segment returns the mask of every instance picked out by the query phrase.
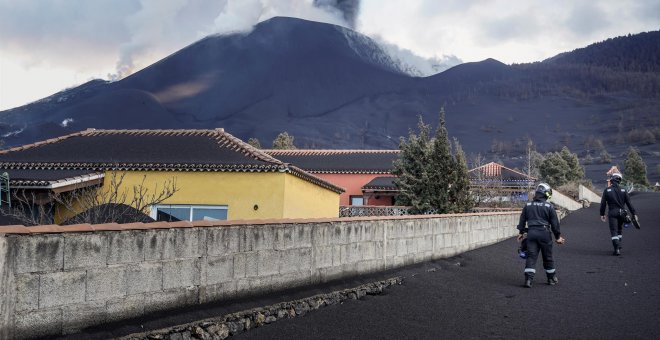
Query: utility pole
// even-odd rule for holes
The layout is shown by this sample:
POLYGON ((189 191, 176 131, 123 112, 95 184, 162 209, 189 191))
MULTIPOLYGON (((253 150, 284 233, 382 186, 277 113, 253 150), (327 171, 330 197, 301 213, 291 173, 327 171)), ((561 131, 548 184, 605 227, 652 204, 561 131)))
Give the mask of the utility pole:
POLYGON ((529 194, 531 190, 532 183, 531 182, 531 177, 532 159, 531 154, 532 142, 531 137, 529 140, 528 138, 527 148, 528 146, 527 153, 528 158, 527 163, 527 173, 528 177, 527 181, 528 191, 527 189, 528 197, 528 201, 529 199, 529 194))

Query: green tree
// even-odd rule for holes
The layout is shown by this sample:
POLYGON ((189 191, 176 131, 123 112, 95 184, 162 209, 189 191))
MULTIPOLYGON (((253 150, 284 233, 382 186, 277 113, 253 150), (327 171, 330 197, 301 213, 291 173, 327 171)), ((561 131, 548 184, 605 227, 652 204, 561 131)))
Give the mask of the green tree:
POLYGON ((397 176, 395 180, 400 192, 397 198, 397 204, 412 206, 412 213, 425 213, 429 212, 442 213, 464 211, 469 210, 473 205, 469 191, 469 184, 466 159, 460 145, 456 142, 457 148, 456 157, 452 154, 445 123, 444 109, 440 113, 439 123, 433 139, 429 138, 430 125, 425 125, 420 115, 418 124, 419 136, 410 130, 408 139, 401 137, 399 158, 394 162, 393 174, 397 176))
POLYGON ((258 139, 253 137, 254 138, 249 138, 247 142, 250 145, 256 148, 260 149, 262 148, 259 140, 258 139))
POLYGON ((567 170, 569 167, 568 163, 563 159, 560 153, 554 152, 550 152, 545 155, 545 158, 540 168, 541 178, 553 187, 557 187, 564 184, 568 182, 566 175, 567 170))
POLYGON ((624 169, 625 173, 624 180, 628 183, 636 184, 641 185, 648 186, 650 185, 647 176, 647 167, 636 148, 630 147, 628 151, 627 157, 624 163, 624 169))
POLYGON ((435 135, 431 142, 428 160, 426 164, 429 181, 428 185, 432 207, 439 213, 445 213, 455 209, 453 196, 451 196, 450 189, 456 178, 456 167, 454 158, 452 157, 451 148, 445 124, 445 113, 443 107, 440 112, 439 123, 436 130, 435 135))
POLYGON ((427 196, 429 196, 427 184, 429 180, 426 170, 426 163, 429 138, 429 126, 424 124, 420 115, 418 123, 419 136, 410 129, 408 139, 400 137, 400 153, 398 158, 393 162, 394 168, 392 172, 396 177, 394 181, 399 189, 399 193, 397 196, 397 205, 412 206, 412 213, 421 213, 429 210, 431 206, 427 196))
POLYGON ((568 147, 564 146, 560 152, 560 156, 567 163, 568 167, 565 172, 566 182, 577 181, 583 179, 584 175, 584 170, 580 164, 577 154, 571 153, 568 147))
POLYGON ((451 196, 455 197, 455 211, 462 212, 469 212, 474 206, 474 201, 472 198, 470 191, 470 183, 468 173, 469 169, 468 168, 466 156, 457 138, 454 138, 455 162, 455 169, 454 173, 455 177, 451 189, 451 196))
POLYGON ((272 148, 275 149, 297 149, 294 144, 294 136, 288 134, 288 132, 282 132, 275 138, 272 144, 272 148))

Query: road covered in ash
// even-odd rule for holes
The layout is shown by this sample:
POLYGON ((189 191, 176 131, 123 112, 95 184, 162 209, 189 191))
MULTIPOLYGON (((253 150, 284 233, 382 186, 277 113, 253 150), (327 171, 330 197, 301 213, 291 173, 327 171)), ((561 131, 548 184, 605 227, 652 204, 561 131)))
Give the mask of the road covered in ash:
POLYGON ((537 265, 537 279, 532 289, 522 288, 524 262, 516 254, 517 242, 511 239, 448 259, 435 261, 401 269, 388 276, 404 276, 403 285, 388 289, 384 295, 371 296, 319 309, 297 318, 281 320, 232 337, 236 339, 372 339, 376 338, 455 339, 500 338, 504 339, 537 337, 541 338, 604 339, 660 339, 660 193, 638 193, 630 196, 642 223, 642 229, 624 228, 622 256, 612 256, 612 247, 607 224, 600 221, 598 204, 571 214, 562 221, 562 232, 567 241, 563 246, 554 245, 555 260, 559 282, 556 286, 547 286, 540 261, 537 265))

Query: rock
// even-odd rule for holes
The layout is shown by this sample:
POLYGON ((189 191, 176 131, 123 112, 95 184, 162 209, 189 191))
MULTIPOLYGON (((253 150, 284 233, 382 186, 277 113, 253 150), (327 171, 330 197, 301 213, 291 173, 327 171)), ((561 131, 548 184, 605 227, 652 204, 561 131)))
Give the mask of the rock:
POLYGON ((193 339, 190 331, 187 330, 181 333, 181 335, 183 340, 191 340, 193 339))
POLYGON ((249 330, 255 327, 254 323, 252 321, 249 317, 243 319, 243 322, 245 330, 249 330))
POLYGON ((315 299, 310 299, 312 300, 308 301, 309 308, 312 310, 315 310, 319 308, 319 301, 315 299))
POLYGON ((265 315, 260 312, 256 314, 254 318, 255 323, 255 327, 257 327, 263 325, 265 321, 266 317, 265 315))
POLYGON ((216 336, 221 339, 225 339, 225 338, 229 337, 230 333, 229 327, 225 324, 224 323, 220 324, 214 324, 209 326, 206 330, 209 333, 213 336, 216 336))
POLYGON ((205 340, 209 340, 211 338, 210 336, 202 327, 198 326, 194 326, 191 330, 192 335, 193 335, 199 339, 205 340))
POLYGON ((227 326, 229 330, 230 335, 234 335, 242 333, 244 330, 244 326, 242 322, 237 321, 233 321, 231 322, 227 322, 227 326))
POLYGON ((170 334, 169 337, 170 340, 183 340, 183 338, 181 334, 179 333, 172 333, 174 334, 170 334))
POLYGON ((271 315, 272 316, 267 316, 265 319, 265 323, 268 324, 269 324, 276 321, 277 319, 276 317, 271 315))
POLYGON ((304 301, 297 303, 295 306, 295 314, 300 316, 304 315, 310 310, 309 305, 305 302, 304 301))
POLYGON ((288 317, 289 315, 289 314, 288 310, 282 309, 281 309, 276 312, 277 319, 283 319, 288 317))

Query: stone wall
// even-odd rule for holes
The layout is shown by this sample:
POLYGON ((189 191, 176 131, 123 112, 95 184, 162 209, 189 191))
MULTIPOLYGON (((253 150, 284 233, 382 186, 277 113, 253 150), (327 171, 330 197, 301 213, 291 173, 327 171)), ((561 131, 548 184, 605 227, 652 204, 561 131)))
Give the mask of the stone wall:
POLYGON ((308 220, 209 222, 152 223, 27 227, 17 226, 0 229, 5 234, 0 234, 0 283, 3 287, 0 308, 0 338, 21 338, 74 333, 88 326, 135 317, 158 311, 319 283, 350 276, 365 274, 452 255, 483 246, 514 236, 519 213, 501 213, 308 220))

